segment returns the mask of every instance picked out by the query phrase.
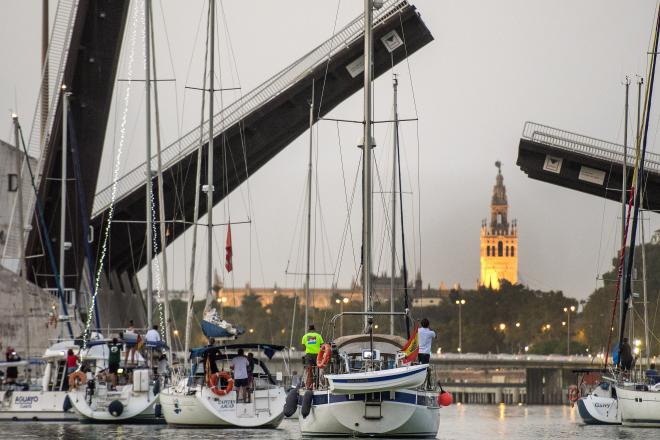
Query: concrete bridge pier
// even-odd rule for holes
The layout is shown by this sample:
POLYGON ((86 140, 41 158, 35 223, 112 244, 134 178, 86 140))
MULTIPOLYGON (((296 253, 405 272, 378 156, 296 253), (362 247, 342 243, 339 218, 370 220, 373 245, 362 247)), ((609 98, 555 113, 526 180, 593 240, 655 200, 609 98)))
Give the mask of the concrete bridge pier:
POLYGON ((554 368, 526 368, 527 383, 526 387, 527 397, 527 404, 539 404, 543 405, 552 404, 563 404, 563 378, 562 369, 554 368))

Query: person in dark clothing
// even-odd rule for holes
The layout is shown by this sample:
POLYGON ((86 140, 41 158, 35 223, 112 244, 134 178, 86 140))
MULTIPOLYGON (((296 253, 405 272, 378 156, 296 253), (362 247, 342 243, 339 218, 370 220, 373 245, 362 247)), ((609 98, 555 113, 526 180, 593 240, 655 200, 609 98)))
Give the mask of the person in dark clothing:
MULTIPOLYGON (((18 377, 18 367, 14 366, 9 366, 6 371, 5 382, 7 384, 15 384, 18 377)), ((7 362, 19 362, 21 359, 14 350, 13 347, 8 347, 6 354, 6 358, 7 362)))
POLYGON ((649 384, 653 385, 659 382, 660 378, 656 369, 656 365, 654 364, 650 364, 649 368, 646 372, 646 376, 649 384))
POLYGON ((108 372, 111 377, 112 389, 116 388, 117 383, 118 379, 118 372, 120 364, 122 344, 121 345, 116 337, 112 339, 112 341, 108 343, 109 350, 108 363, 108 372))
POLYGON ((620 348, 620 356, 619 356, 621 368, 624 371, 628 371, 632 369, 633 362, 634 360, 631 347, 629 343, 627 338, 624 338, 620 348))
POLYGON ((219 372, 217 365, 217 360, 219 360, 219 348, 213 346, 215 342, 214 338, 209 338, 209 343, 206 351, 204 355, 204 366, 208 365, 209 370, 211 374, 215 374, 215 373, 219 372))
POLYGON ((248 362, 247 370, 248 374, 248 392, 252 392, 254 388, 254 372, 255 362, 253 353, 249 352, 247 356, 248 362))

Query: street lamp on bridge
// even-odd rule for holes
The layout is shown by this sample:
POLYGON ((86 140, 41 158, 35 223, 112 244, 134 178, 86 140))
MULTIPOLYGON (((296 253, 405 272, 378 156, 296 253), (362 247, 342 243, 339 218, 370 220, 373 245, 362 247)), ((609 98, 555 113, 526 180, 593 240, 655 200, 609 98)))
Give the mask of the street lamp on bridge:
POLYGON ((571 312, 575 312, 576 308, 576 307, 572 305, 569 307, 564 307, 563 310, 567 315, 567 319, 566 323, 567 329, 567 356, 570 356, 570 320, 571 312))
POLYGON ((464 299, 459 299, 461 300, 456 300, 455 302, 459 307, 459 342, 457 351, 460 353, 462 352, 462 306, 466 304, 466 300, 464 299))

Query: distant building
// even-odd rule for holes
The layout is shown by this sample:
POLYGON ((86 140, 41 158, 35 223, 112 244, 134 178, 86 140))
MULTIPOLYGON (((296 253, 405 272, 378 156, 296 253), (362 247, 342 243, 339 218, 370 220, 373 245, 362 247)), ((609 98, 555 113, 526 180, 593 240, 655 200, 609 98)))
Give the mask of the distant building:
MULTIPOLYGON (((19 241, 19 232, 22 228, 18 224, 17 197, 19 184, 18 173, 16 163, 17 155, 20 155, 21 161, 24 164, 24 153, 20 152, 12 145, 0 140, 0 261, 2 265, 13 271, 18 271, 19 241)), ((29 205, 28 201, 33 193, 30 177, 27 167, 23 164, 22 179, 22 185, 24 205, 24 220, 26 226, 32 222, 29 210, 29 205)), ((34 170, 37 164, 35 158, 30 158, 30 163, 34 170)))
POLYGON ((513 284, 517 283, 518 259, 518 247, 517 224, 515 219, 509 225, 508 218, 508 203, 500 164, 499 160, 496 164, 498 171, 491 201, 491 218, 489 224, 483 219, 481 230, 481 252, 480 256, 481 270, 479 285, 499 290, 501 280, 506 280, 513 284))

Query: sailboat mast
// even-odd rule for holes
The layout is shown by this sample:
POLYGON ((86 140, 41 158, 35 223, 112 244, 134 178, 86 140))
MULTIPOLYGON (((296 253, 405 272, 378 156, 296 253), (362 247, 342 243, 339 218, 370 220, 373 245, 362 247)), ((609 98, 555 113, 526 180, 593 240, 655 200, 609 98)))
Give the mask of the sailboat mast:
POLYGON ((305 331, 307 330, 309 323, 308 312, 310 301, 310 286, 311 252, 311 235, 312 185, 313 136, 313 119, 315 91, 314 88, 314 81, 312 81, 312 93, 309 112, 309 151, 308 166, 307 187, 308 191, 307 196, 307 220, 306 243, 306 266, 304 291, 305 295, 305 331))
MULTIPOLYGON (((652 103, 656 69, 658 45, 660 34, 660 7, 657 14, 654 33, 653 50, 650 52, 651 56, 651 62, 649 68, 649 78, 647 86, 647 91, 645 99, 645 119, 643 127, 643 135, 640 129, 641 153, 637 143, 639 157, 637 158, 638 164, 633 177, 633 183, 636 191, 635 194, 634 206, 632 219, 630 243, 625 275, 626 282, 622 307, 631 296, 631 285, 633 262, 640 205, 641 195, 644 185, 644 169, 648 138, 648 133, 650 122, 650 114, 652 103)), ((626 316, 626 312, 624 308, 623 321, 620 328, 619 339, 619 347, 621 347, 624 334, 624 327, 626 316)))
MULTIPOLYGON (((206 53, 204 63, 203 77, 202 81, 203 85, 202 101, 200 118, 199 135, 199 144, 197 150, 197 160, 195 178, 195 193, 192 232, 191 261, 189 275, 189 295, 187 305, 186 324, 184 348, 184 353, 188 353, 190 348, 192 319, 194 310, 194 288, 196 260, 198 218, 199 216, 202 163, 202 156, 204 139, 203 135, 204 125, 204 119, 206 80, 206 74, 208 58, 208 53, 206 53)), ((207 42, 208 40, 208 26, 210 21, 207 17, 207 42)), ((186 355, 184 364, 187 369, 188 358, 186 355)))
POLYGON ((393 157, 392 164, 392 182, 391 205, 391 270, 390 293, 390 325, 390 335, 394 335, 394 301, 396 261, 396 204, 397 156, 399 140, 398 135, 398 80, 396 74, 394 74, 393 81, 393 105, 394 127, 393 157))
POLYGON ((68 122, 69 100, 71 93, 66 91, 66 86, 62 85, 62 134, 61 157, 61 187, 60 210, 60 224, 59 247, 59 275, 60 295, 62 295, 62 302, 65 302, 65 261, 66 239, 66 219, 67 197, 67 161, 68 139, 68 122))
POLYGON ((207 170, 207 226, 208 230, 207 239, 207 296, 206 301, 207 307, 213 294, 213 194, 214 190, 213 181, 213 170, 214 136, 213 132, 214 86, 215 17, 215 0, 210 0, 209 25, 210 34, 209 43, 209 108, 208 133, 207 170))
POLYGON ((146 124, 146 229, 145 239, 146 249, 147 275, 147 327, 151 327, 152 323, 152 295, 153 285, 152 262, 153 254, 152 239, 152 180, 151 157, 151 81, 150 60, 151 56, 150 45, 150 18, 151 0, 145 0, 145 88, 146 112, 145 110, 146 124))
MULTIPOLYGON (((24 321, 26 359, 30 359, 30 341, 29 310, 27 302, 26 279, 25 244, 25 227, 23 201, 23 180, 18 116, 14 113, 12 116, 14 127, 14 131, 16 150, 16 161, 17 189, 16 193, 17 201, 18 216, 19 268, 19 276, 18 284, 19 292, 22 302, 24 321)), ((29 160, 26 154, 25 159, 29 160)))
MULTIPOLYGON (((364 99, 363 103, 364 109, 363 132, 363 173, 362 177, 363 195, 362 258, 363 293, 364 311, 368 313, 372 310, 371 297, 372 288, 371 269, 372 225, 372 174, 371 170, 372 156, 372 99, 371 95, 372 57, 373 40, 372 35, 373 13, 373 0, 364 0, 364 26, 365 30, 364 41, 364 99)), ((365 314, 365 327, 368 322, 368 318, 365 314)))
POLYGON ((623 252, 623 262, 621 274, 621 288, 619 294, 619 301, 620 305, 619 312, 619 327, 622 325, 623 319, 624 296, 626 281, 623 275, 623 270, 626 266, 625 262, 627 257, 625 256, 626 250, 626 210, 628 199, 627 194, 627 160, 628 138, 629 99, 629 93, 630 81, 627 76, 624 83, 625 87, 624 120, 623 160, 622 165, 622 172, 621 219, 621 252, 623 252))

